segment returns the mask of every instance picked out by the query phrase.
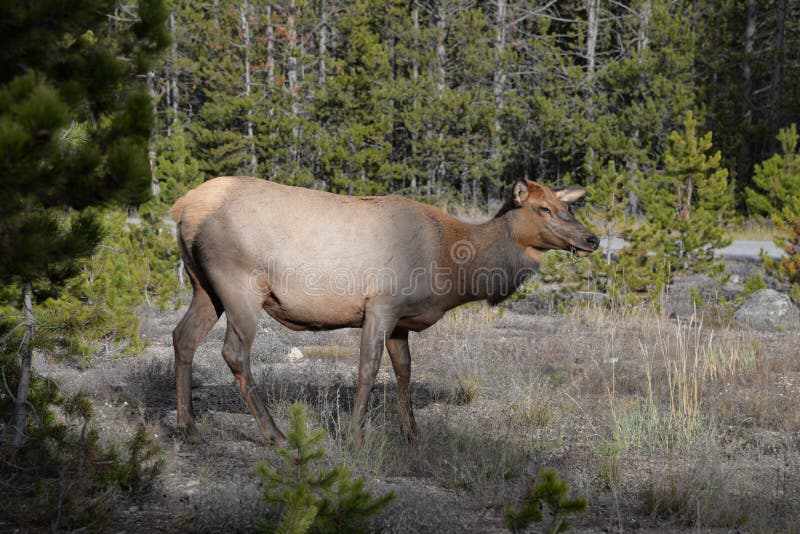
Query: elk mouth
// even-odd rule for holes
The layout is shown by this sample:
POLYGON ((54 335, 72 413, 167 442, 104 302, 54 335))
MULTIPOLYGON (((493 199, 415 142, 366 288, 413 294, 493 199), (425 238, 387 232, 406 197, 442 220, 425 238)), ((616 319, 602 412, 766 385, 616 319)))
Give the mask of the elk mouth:
POLYGON ((588 257, 596 249, 590 249, 580 248, 575 246, 571 246, 567 249, 572 253, 580 257, 588 257))

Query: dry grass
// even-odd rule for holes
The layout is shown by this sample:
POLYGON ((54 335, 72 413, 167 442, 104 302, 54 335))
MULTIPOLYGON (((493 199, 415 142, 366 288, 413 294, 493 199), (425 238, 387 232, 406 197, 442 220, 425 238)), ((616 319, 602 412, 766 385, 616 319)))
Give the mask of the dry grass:
MULTIPOLYGON (((401 480, 409 486, 433 485, 454 498, 461 517, 494 517, 498 525, 503 508, 520 497, 541 468, 554 467, 571 483, 573 494, 588 497, 590 512, 574 522, 583 529, 627 530, 665 528, 676 531, 720 528, 767 532, 791 530, 800 511, 800 455, 797 438, 800 426, 800 365, 796 360, 800 333, 766 334, 728 328, 697 318, 678 322, 645 307, 610 310, 592 304, 562 316, 501 313, 482 304, 453 309, 437 326, 412 338, 412 391, 420 439, 408 444, 398 430, 395 377, 385 360, 372 398, 362 446, 353 445, 347 434, 355 386, 357 348, 345 338, 285 335, 285 345, 299 347, 307 357, 297 362, 256 362, 253 372, 279 426, 286 430, 289 405, 304 401, 311 426, 326 428, 329 464, 342 463, 369 480, 401 480)), ((195 391, 198 422, 209 443, 189 448, 178 439, 166 442, 169 453, 164 495, 154 500, 156 510, 174 493, 181 500, 189 486, 203 495, 192 499, 208 509, 208 530, 222 522, 246 530, 248 524, 216 510, 220 506, 242 509, 217 495, 239 486, 238 500, 258 494, 251 471, 256 459, 273 457, 276 452, 262 447, 256 426, 234 387, 227 367, 219 356, 219 340, 212 341, 196 361, 195 391)), ((174 384, 169 354, 102 371, 102 380, 73 377, 74 387, 106 381, 115 385, 92 388, 93 396, 106 404, 110 429, 115 417, 142 420, 174 438, 174 384)), ((410 499, 417 514, 442 514, 436 500, 410 499)), ((248 509, 259 510, 255 499, 248 509)))
POLYGON ((764 218, 757 218, 744 221, 729 228, 729 234, 732 239, 737 240, 746 240, 771 241, 780 234, 770 219, 764 218))
POLYGON ((325 345, 311 345, 305 346, 303 352, 304 356, 308 358, 325 359, 327 358, 332 359, 341 359, 347 357, 351 352, 347 348, 340 345, 330 344, 325 345))

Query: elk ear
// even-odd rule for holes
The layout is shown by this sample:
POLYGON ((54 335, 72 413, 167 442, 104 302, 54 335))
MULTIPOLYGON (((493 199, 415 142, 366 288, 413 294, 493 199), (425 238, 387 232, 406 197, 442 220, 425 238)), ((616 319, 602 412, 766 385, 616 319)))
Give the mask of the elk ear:
POLYGON ((574 186, 557 191, 555 191, 556 197, 564 202, 569 203, 575 202, 584 196, 586 192, 585 188, 574 186))
POLYGON ((528 184, 524 181, 518 181, 515 185, 513 191, 513 197, 516 204, 520 205, 527 199, 529 195, 529 191, 528 184))

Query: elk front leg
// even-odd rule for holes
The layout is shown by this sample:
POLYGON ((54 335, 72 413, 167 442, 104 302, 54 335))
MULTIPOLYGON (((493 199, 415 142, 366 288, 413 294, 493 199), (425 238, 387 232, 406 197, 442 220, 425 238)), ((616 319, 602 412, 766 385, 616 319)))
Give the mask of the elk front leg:
POLYGON ((409 393, 411 366, 411 358, 408 340, 408 329, 396 328, 386 343, 387 349, 393 366, 397 381, 400 427, 403 434, 410 442, 417 438, 417 429, 412 407, 412 403, 409 393))
POLYGON ((375 383, 377 373, 379 369, 384 345, 394 328, 396 321, 386 310, 377 309, 367 310, 362 328, 359 368, 357 387, 350 427, 350 432, 356 442, 361 440, 361 431, 365 418, 370 395, 375 383))

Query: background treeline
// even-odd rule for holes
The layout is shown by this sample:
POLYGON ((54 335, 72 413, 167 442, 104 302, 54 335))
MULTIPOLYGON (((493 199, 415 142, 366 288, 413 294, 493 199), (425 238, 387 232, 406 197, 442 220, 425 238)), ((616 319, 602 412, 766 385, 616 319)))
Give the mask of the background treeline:
MULTIPOLYGON (((721 167, 728 169, 739 212, 746 213, 745 188, 752 183, 754 165, 778 151, 777 133, 800 116, 800 6, 795 0, 646 0, 618 2, 608 0, 493 2, 474 1, 332 0, 261 2, 250 0, 192 0, 170 3, 169 29, 173 40, 162 67, 151 74, 150 87, 158 102, 158 141, 154 150, 155 174, 165 203, 202 179, 223 174, 250 174, 287 183, 354 194, 400 192, 441 202, 451 199, 491 210, 503 187, 520 176, 557 185, 566 182, 592 184, 608 162, 643 179, 663 170, 669 134, 682 128, 686 112, 692 110, 703 131, 712 131, 714 147, 722 152, 721 167)), ((641 212, 635 193, 629 193, 629 210, 641 212)))

